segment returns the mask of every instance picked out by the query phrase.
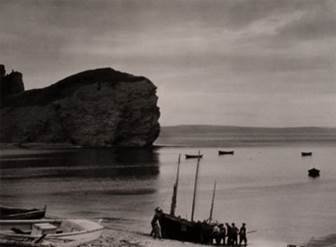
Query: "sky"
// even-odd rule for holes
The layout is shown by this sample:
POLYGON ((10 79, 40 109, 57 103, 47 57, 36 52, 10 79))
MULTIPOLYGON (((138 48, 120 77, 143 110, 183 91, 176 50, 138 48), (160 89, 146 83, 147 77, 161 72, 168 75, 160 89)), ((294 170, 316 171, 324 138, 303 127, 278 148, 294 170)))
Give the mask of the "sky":
POLYGON ((132 74, 146 76, 157 86, 158 102, 161 112, 160 125, 199 124, 283 127, 288 126, 317 126, 336 127, 336 0, 151 0, 0 0, 0 62, 6 65, 7 71, 16 70, 22 72, 26 89, 45 87, 67 76, 84 70, 102 67, 109 67, 132 74))

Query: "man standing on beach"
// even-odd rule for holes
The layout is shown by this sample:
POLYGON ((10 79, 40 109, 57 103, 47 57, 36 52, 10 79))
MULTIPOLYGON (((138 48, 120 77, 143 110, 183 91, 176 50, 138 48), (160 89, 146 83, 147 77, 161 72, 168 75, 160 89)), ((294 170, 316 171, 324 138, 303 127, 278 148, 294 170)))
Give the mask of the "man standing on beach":
POLYGON ((233 245, 237 245, 238 243, 238 229, 233 222, 231 226, 232 238, 232 243, 233 245))
POLYGON ((220 241, 219 241, 220 243, 222 239, 223 240, 223 244, 224 246, 226 242, 225 240, 226 234, 226 230, 224 226, 224 224, 220 224, 219 226, 220 230, 220 241))
POLYGON ((239 231, 239 244, 241 247, 242 243, 243 242, 244 242, 244 246, 247 246, 246 227, 246 225, 247 224, 243 223, 239 231))
POLYGON ((227 229, 226 228, 227 232, 227 245, 232 245, 233 243, 232 232, 231 225, 230 227, 229 223, 227 223, 225 224, 227 229))
POLYGON ((159 218, 162 211, 158 206, 155 210, 155 213, 151 222, 152 230, 150 234, 150 235, 154 237, 154 239, 157 238, 161 239, 162 237, 161 231, 161 227, 159 222, 159 218))

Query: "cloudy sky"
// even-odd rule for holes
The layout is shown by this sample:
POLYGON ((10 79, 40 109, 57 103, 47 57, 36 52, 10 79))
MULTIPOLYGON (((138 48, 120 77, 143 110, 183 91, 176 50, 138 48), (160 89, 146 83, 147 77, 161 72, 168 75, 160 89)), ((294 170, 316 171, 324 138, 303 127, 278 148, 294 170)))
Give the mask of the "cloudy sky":
POLYGON ((147 0, 18 0, 0 0, 0 63, 5 64, 8 70, 14 69, 23 72, 26 89, 44 87, 69 75, 83 70, 101 67, 108 67, 138 75, 143 75, 151 79, 158 88, 159 104, 162 115, 160 121, 162 125, 188 124, 210 124, 256 126, 336 126, 336 0, 147 0))

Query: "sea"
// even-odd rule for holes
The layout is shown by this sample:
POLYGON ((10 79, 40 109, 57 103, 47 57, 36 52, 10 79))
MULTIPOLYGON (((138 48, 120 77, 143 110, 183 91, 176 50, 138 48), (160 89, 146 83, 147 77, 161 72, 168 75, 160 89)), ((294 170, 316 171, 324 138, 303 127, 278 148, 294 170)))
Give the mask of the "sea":
POLYGON ((212 221, 235 223, 239 228, 243 222, 247 224, 249 245, 254 246, 282 246, 305 243, 314 238, 336 233, 336 143, 282 143, 276 144, 253 144, 228 148, 210 147, 158 147, 147 149, 137 149, 133 148, 119 149, 51 148, 45 147, 20 149, 16 148, 2 149, 0 155, 0 200, 2 205, 21 207, 42 207, 47 204, 47 214, 52 217, 101 219, 106 228, 116 229, 146 234, 150 232, 150 222, 155 208, 160 207, 164 211, 169 212, 176 175, 178 156, 181 155, 180 172, 176 214, 189 219, 191 215, 194 182, 197 160, 193 159, 185 159, 184 155, 202 153, 196 197, 195 220, 205 220, 209 218, 213 188, 216 181, 216 190, 212 221), (307 177, 307 170, 314 167, 321 170, 321 176, 315 179, 307 177), (218 155, 218 150, 234 150, 234 155, 218 155), (312 156, 301 157, 302 150, 312 152, 312 156))

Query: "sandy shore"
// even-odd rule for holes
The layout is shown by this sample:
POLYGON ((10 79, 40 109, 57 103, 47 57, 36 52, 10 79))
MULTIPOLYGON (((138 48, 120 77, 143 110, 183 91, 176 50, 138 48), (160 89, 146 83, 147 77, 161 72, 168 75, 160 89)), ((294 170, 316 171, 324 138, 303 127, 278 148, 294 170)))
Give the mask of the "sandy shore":
MULTIPOLYGON (((162 240, 154 239, 147 235, 143 233, 133 232, 129 232, 121 230, 107 229, 105 228, 104 232, 100 238, 90 243, 79 246, 82 247, 188 247, 203 246, 203 245, 164 239, 162 240)), ((307 243, 303 245, 298 245, 296 246, 313 247, 336 247, 336 234, 332 234, 321 238, 312 239, 307 243)), ((248 246, 261 247, 266 247, 280 246, 275 243, 273 244, 269 242, 267 243, 256 243, 248 246)), ((286 243, 285 245, 280 245, 286 247, 286 243)))
MULTIPOLYGON (((107 229, 105 228, 102 236, 98 239, 90 243, 79 246, 82 247, 193 247, 210 246, 208 245, 204 245, 186 242, 175 241, 173 240, 165 239, 157 240, 159 239, 154 239, 147 234, 122 230, 107 229)), ((256 242, 248 244, 251 247, 286 247, 286 244, 273 243, 269 242, 256 242)))
POLYGON ((93 242, 79 246, 82 247, 182 247, 203 246, 201 245, 195 244, 176 241, 166 239, 162 240, 154 239, 148 235, 140 233, 132 232, 128 232, 119 230, 105 229, 101 237, 93 242))

